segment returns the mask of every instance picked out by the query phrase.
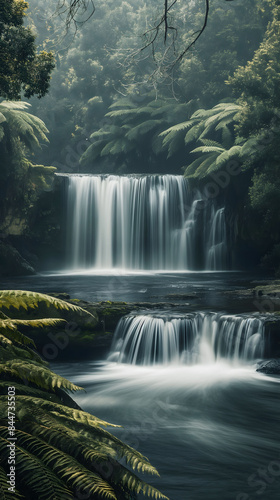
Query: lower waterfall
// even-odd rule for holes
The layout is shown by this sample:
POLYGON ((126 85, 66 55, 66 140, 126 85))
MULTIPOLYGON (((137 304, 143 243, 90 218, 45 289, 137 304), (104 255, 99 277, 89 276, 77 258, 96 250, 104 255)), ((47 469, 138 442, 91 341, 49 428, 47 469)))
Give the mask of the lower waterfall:
POLYGON ((227 359, 237 363, 243 360, 249 361, 262 357, 264 352, 264 319, 260 317, 254 317, 246 315, 229 315, 221 313, 208 313, 200 312, 179 316, 170 317, 162 315, 129 315, 120 320, 115 332, 109 360, 121 363, 147 365, 175 363, 190 364, 202 363, 207 364, 223 359, 227 359))
POLYGON ((198 191, 192 192, 187 181, 183 176, 169 175, 124 176, 108 175, 60 175, 66 179, 67 212, 67 267, 72 270, 87 269, 109 270, 116 269, 141 270, 224 270, 228 268, 228 249, 224 210, 215 208, 213 202, 203 200, 198 191))

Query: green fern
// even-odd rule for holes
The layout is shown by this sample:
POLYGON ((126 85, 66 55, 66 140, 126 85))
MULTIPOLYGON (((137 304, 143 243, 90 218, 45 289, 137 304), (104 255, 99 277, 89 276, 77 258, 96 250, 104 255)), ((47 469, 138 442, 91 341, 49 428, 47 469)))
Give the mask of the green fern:
POLYGON ((76 313, 93 317, 91 313, 80 307, 65 301, 42 293, 36 292, 17 290, 2 290, 0 293, 0 309, 9 312, 9 314, 20 311, 22 309, 26 311, 31 309, 34 310, 39 310, 40 306, 44 306, 45 308, 60 311, 72 311, 76 313))
POLYGON ((131 140, 129 141, 137 140, 138 136, 141 135, 146 134, 153 130, 157 127, 162 124, 162 120, 146 120, 129 130, 126 134, 127 139, 131 140))
POLYGON ((30 104, 25 102, 9 101, 2 101, 0 104, 0 111, 8 125, 9 132, 13 137, 17 137, 30 149, 40 145, 40 141, 48 142, 47 134, 48 130, 42 120, 35 116, 30 114, 26 111, 30 106, 30 104))
POLYGON ((48 368, 33 361, 19 360, 15 359, 4 363, 0 363, 0 376, 3 375, 13 377, 17 379, 22 379, 35 384, 40 388, 46 389, 54 392, 56 388, 61 388, 73 392, 82 389, 66 379, 54 373, 48 368))
MULTIPOLYGON (((7 491, 7 474, 4 468, 0 465, 0 499, 3 500, 13 500, 22 499, 23 497, 16 488, 13 493, 7 491)), ((3 456, 0 459, 0 464, 2 463, 3 464, 5 460, 3 456)))

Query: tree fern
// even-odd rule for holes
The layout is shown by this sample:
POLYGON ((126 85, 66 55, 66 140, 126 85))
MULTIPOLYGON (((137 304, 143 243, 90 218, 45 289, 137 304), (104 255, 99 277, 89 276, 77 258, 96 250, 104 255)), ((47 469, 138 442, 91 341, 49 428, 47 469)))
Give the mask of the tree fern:
POLYGON ((48 142, 47 136, 48 130, 42 120, 26 111, 30 105, 29 103, 13 101, 2 101, 0 104, 0 111, 8 125, 9 134, 15 137, 17 137, 30 149, 40 145, 40 141, 48 142))
POLYGON ((187 147, 192 143, 196 141, 200 141, 205 138, 214 139, 217 134, 222 140, 224 147, 232 147, 234 139, 233 131, 229 129, 230 124, 234 123, 235 117, 242 107, 234 103, 226 103, 222 102, 210 109, 197 109, 188 120, 177 124, 161 132, 160 136, 164 137, 163 142, 163 147, 168 147, 168 157, 176 153, 182 146, 182 139, 184 135, 184 142, 187 147))
MULTIPOLYGON (((94 132, 90 138, 98 140, 94 144, 90 146, 82 156, 81 162, 84 166, 99 158, 103 162, 109 154, 116 166, 120 163, 135 164, 135 162, 148 163, 154 162, 156 165, 158 160, 154 157, 164 152, 161 141, 158 134, 181 116, 189 117, 194 108, 194 101, 182 104, 177 102, 173 99, 162 98, 152 99, 148 96, 141 105, 128 98, 121 99, 117 101, 110 106, 110 110, 106 115, 112 122, 105 125, 99 130, 94 132)), ((168 155, 171 155, 171 147, 168 155)))

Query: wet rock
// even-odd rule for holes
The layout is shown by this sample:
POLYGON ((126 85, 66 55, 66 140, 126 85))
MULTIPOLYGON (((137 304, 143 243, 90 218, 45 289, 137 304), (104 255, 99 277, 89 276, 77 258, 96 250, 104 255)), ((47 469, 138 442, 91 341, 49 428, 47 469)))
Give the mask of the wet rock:
POLYGON ((259 372, 267 374, 275 374, 280 375, 280 359, 272 359, 270 360, 261 362, 258 367, 256 371, 259 372))
POLYGON ((10 244, 2 241, 0 244, 0 276, 10 276, 31 275, 35 274, 35 270, 28 261, 24 259, 20 253, 10 244))
POLYGON ((181 293, 183 294, 178 293, 174 293, 165 295, 166 298, 169 298, 179 300, 187 300, 191 299, 198 298, 198 294, 195 292, 191 292, 187 293, 181 293))

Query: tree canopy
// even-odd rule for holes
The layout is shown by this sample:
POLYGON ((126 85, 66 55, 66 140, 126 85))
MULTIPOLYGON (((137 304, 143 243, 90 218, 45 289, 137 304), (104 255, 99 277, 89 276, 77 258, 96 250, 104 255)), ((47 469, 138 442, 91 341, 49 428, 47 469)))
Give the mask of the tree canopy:
POLYGON ((35 36, 31 29, 24 26, 25 11, 28 7, 28 3, 22 0, 0 0, 0 96, 9 99, 20 99, 22 90, 26 98, 36 95, 40 97, 44 96, 48 90, 50 82, 51 72, 54 68, 54 55, 50 52, 43 51, 38 54, 36 53, 35 36))

